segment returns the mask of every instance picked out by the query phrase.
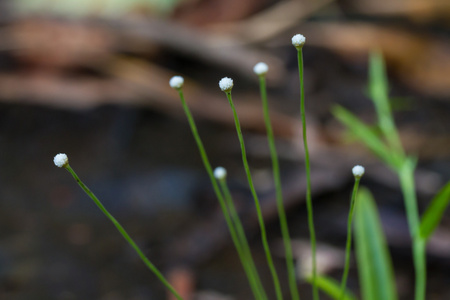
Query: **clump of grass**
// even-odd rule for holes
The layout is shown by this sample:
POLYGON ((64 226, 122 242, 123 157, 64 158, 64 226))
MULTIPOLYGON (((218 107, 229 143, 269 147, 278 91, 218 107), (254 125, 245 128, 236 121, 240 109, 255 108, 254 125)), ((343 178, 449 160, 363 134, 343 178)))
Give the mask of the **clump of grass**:
MULTIPOLYGON (((303 55, 302 50, 306 40, 302 34, 293 35, 292 44, 297 48, 300 89, 300 108, 305 158, 305 170, 307 182, 306 198, 312 257, 312 274, 304 279, 312 284, 314 300, 319 300, 319 288, 336 300, 355 300, 356 298, 346 287, 350 264, 353 218, 355 218, 355 246, 363 300, 397 300, 397 295, 391 261, 375 202, 369 192, 363 188, 358 192, 360 180, 365 171, 364 167, 357 165, 352 170, 355 180, 348 214, 344 269, 340 285, 337 281, 317 273, 316 260, 316 242, 311 194, 310 160, 307 137, 305 104, 303 82, 303 55)), ((370 60, 369 93, 376 109, 381 136, 376 135, 373 130, 346 109, 336 106, 333 111, 336 117, 361 141, 398 175, 405 203, 407 218, 413 244, 412 249, 416 276, 415 289, 415 300, 424 300, 426 292, 426 243, 438 225, 446 208, 450 202, 450 182, 448 182, 434 198, 421 219, 418 210, 414 182, 414 172, 417 162, 416 158, 405 154, 395 124, 389 103, 387 83, 382 56, 378 53, 373 53, 370 60)), ((222 167, 212 168, 192 115, 185 101, 183 91, 184 79, 180 76, 173 76, 169 82, 170 86, 178 91, 182 106, 198 148, 204 165, 220 205, 233 242, 255 299, 262 300, 269 299, 256 268, 244 229, 226 181, 227 171, 222 167)), ((280 170, 273 131, 270 119, 265 77, 269 69, 268 65, 262 62, 254 65, 254 71, 259 78, 262 103, 276 193, 276 201, 285 251, 289 288, 292 300, 300 300, 288 224, 284 207, 280 170)), ((248 162, 244 140, 237 112, 232 99, 231 93, 234 83, 231 78, 225 77, 219 81, 219 87, 226 95, 233 113, 238 138, 241 148, 242 160, 251 192, 253 197, 261 233, 261 238, 272 279, 277 300, 283 300, 282 288, 274 264, 267 238, 264 220, 248 162)), ((100 201, 80 179, 70 166, 67 154, 59 153, 54 158, 55 165, 68 171, 80 186, 112 223, 136 252, 145 264, 157 277, 177 300, 183 299, 162 274, 146 257, 141 250, 120 224, 107 210, 100 201)))
MULTIPOLYGON (((434 231, 450 201, 450 183, 449 181, 434 198, 421 219, 419 212, 415 189, 414 174, 417 163, 417 158, 406 154, 403 148, 395 123, 390 103, 387 78, 383 58, 380 52, 372 52, 369 61, 369 95, 375 107, 377 118, 377 126, 380 130, 379 136, 367 125, 345 108, 337 106, 333 109, 333 113, 339 121, 343 123, 353 135, 376 155, 398 176, 403 197, 409 229, 412 240, 412 254, 415 271, 415 300, 424 300, 426 293, 426 243, 434 231)), ((389 281, 382 281, 388 276, 393 278, 390 263, 386 260, 390 260, 388 254, 380 256, 366 255, 359 255, 358 266, 362 283, 364 299, 382 299, 373 297, 377 294, 370 291, 389 291, 383 299, 397 299, 395 288, 389 281), (376 268, 372 275, 363 268, 373 265, 373 261, 378 259, 378 265, 384 265, 386 268, 376 268)), ((373 215, 374 223, 369 224, 371 218, 360 218, 360 223, 364 225, 369 229, 378 227, 376 208, 372 198, 366 190, 363 195, 367 200, 364 208, 360 208, 361 214, 373 215)), ((364 252, 367 248, 367 244, 371 243, 376 246, 383 242, 384 237, 376 237, 377 241, 367 239, 364 234, 360 234, 359 240, 366 238, 365 242, 358 243, 358 236, 356 245, 360 244, 360 252, 364 252)), ((387 253, 387 249, 382 250, 387 253)))
POLYGON ((416 287, 415 300, 421 300, 425 299, 426 274, 425 241, 421 238, 419 230, 420 222, 414 183, 414 171, 416 164, 416 159, 406 155, 402 147, 389 102, 388 94, 387 79, 385 74, 383 62, 380 53, 373 53, 370 58, 369 79, 369 94, 375 106, 378 118, 378 126, 381 132, 381 136, 377 136, 372 130, 355 116, 347 110, 339 106, 334 108, 334 114, 341 122, 347 126, 352 133, 376 154, 398 175, 401 187, 404 197, 408 223, 413 242, 413 259, 416 272, 416 287))

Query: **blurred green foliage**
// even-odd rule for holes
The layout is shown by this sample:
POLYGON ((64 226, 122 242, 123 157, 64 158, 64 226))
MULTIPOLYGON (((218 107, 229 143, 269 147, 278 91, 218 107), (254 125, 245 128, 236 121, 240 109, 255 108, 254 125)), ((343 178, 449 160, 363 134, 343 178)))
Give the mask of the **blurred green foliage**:
POLYGON ((382 228, 381 223, 374 199, 369 191, 363 188, 359 191, 355 212, 355 238, 357 262, 363 299, 366 300, 396 300, 397 296, 394 273, 385 237, 382 228))
POLYGON ((11 4, 13 11, 22 15, 35 14, 47 14, 68 17, 78 18, 95 16, 113 18, 118 17, 132 13, 149 13, 159 15, 167 15, 174 9, 181 0, 14 0, 11 4))

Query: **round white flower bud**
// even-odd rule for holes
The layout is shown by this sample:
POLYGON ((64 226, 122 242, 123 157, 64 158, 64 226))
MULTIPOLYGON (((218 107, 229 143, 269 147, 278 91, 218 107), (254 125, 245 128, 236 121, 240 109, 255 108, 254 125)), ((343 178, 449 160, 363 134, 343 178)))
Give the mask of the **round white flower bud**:
POLYGON ((174 76, 170 79, 169 83, 172 88, 177 89, 183 88, 182 87, 184 83, 184 78, 180 76, 174 76))
POLYGON ((68 159, 67 155, 63 153, 58 153, 54 158, 54 164, 58 167, 63 167, 68 164, 68 159))
POLYGON ((299 34, 297 34, 292 37, 292 43, 297 49, 301 49, 305 43, 306 39, 303 35, 299 34))
POLYGON ((219 81, 219 86, 222 91, 226 92, 230 92, 233 87, 233 80, 231 78, 225 77, 219 81))
POLYGON ((353 174, 356 178, 360 178, 364 175, 365 169, 363 166, 357 165, 355 166, 354 166, 352 170, 353 174))
POLYGON ((265 75, 268 71, 268 66, 267 64, 263 62, 260 62, 256 64, 253 69, 254 73, 256 73, 258 75, 265 75))
POLYGON ((225 179, 227 175, 227 172, 225 168, 221 167, 217 167, 214 171, 214 175, 216 179, 221 180, 225 179))

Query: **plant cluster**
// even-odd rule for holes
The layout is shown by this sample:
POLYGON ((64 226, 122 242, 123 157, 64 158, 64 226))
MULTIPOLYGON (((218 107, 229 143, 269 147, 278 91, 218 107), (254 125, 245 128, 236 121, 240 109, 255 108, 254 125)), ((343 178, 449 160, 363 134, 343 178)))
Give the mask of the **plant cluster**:
MULTIPOLYGON (((319 289, 334 299, 357 299, 346 287, 350 263, 353 220, 355 218, 355 248, 361 288, 361 298, 365 300, 384 300, 397 299, 397 295, 393 268, 375 203, 370 193, 365 188, 358 191, 359 183, 365 171, 364 167, 357 165, 352 169, 355 181, 350 203, 348 218, 344 268, 341 283, 317 273, 316 262, 316 242, 311 191, 310 164, 306 125, 305 101, 303 85, 303 49, 306 40, 303 35, 297 34, 292 39, 292 44, 297 49, 300 90, 300 115, 302 123, 305 169, 307 182, 306 199, 312 258, 312 273, 304 279, 312 284, 313 300, 319 300, 319 289)), ((342 107, 336 106, 332 111, 340 122, 398 175, 404 197, 406 212, 413 245, 412 250, 416 277, 415 288, 415 300, 424 300, 426 288, 426 242, 437 226, 450 199, 450 183, 447 183, 432 201, 421 219, 419 215, 414 184, 414 174, 416 159, 405 154, 400 141, 389 103, 387 82, 382 58, 380 54, 374 52, 370 57, 369 92, 376 109, 380 134, 375 133, 371 128, 350 112, 342 107)), ((233 113, 237 135, 241 148, 242 160, 258 219, 262 243, 274 286, 276 300, 288 298, 299 300, 298 279, 295 269, 288 224, 284 207, 279 164, 275 141, 270 119, 265 77, 269 69, 267 64, 260 62, 254 66, 254 71, 259 79, 264 118, 271 158, 276 194, 276 201, 286 260, 286 267, 290 297, 283 294, 280 282, 268 242, 265 225, 258 196, 254 186, 238 115, 232 99, 232 90, 234 81, 226 76, 219 81, 219 87, 225 94, 233 113)), ((185 100, 183 91, 184 79, 180 76, 173 76, 168 83, 179 93, 180 100, 204 165, 220 205, 233 242, 255 299, 260 300, 270 300, 262 283, 254 262, 247 238, 227 184, 227 170, 222 167, 212 168, 192 115, 185 100)), ((80 179, 70 166, 67 155, 60 153, 54 157, 54 164, 70 172, 80 186, 110 220, 149 268, 178 300, 183 299, 162 274, 147 258, 121 225, 106 209, 98 199, 80 179)))

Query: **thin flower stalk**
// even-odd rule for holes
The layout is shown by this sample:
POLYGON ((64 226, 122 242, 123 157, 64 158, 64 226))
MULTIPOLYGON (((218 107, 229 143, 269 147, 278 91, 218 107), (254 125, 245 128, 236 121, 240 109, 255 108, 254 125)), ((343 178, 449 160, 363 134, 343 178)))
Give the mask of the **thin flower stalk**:
POLYGON ((65 164, 63 154, 58 154, 54 160, 55 164, 59 167, 63 167, 71 174, 78 184, 84 191, 94 202, 98 207, 113 224, 125 239, 131 246, 136 252, 144 263, 157 277, 166 287, 173 296, 178 300, 183 300, 183 299, 169 282, 165 278, 162 274, 150 261, 144 254, 139 247, 129 235, 119 222, 114 218, 90 189, 83 183, 75 172, 70 166, 67 159, 67 155, 65 158, 66 160, 65 164))
POLYGON ((295 267, 292 250, 291 242, 286 215, 284 207, 282 191, 280 171, 278 157, 272 128, 270 119, 266 88, 265 75, 268 69, 260 66, 262 65, 257 64, 254 69, 256 74, 259 76, 260 92, 262 100, 264 119, 266 127, 268 141, 271 158, 276 194, 276 200, 282 235, 285 250, 286 260, 286 264, 288 272, 288 279, 290 291, 293 299, 299 299, 299 297, 295 272, 295 267))
MULTIPOLYGON (((226 180, 226 176, 216 176, 217 180, 218 179, 221 190, 224 196, 225 202, 230 215, 238 237, 242 241, 247 241, 244 228, 243 227, 236 209, 229 189, 226 180)), ((247 257, 251 257, 251 255, 249 247, 241 247, 243 251, 247 257)))
POLYGON ((347 227, 347 237, 345 255, 345 261, 343 274, 341 282, 341 290, 339 300, 343 300, 345 296, 346 285, 348 277, 349 270, 350 264, 350 257, 352 238, 352 224, 354 213, 354 207, 356 202, 356 198, 360 181, 362 176, 364 173, 364 168, 358 165, 353 168, 353 173, 355 180, 352 194, 351 199, 347 227))
POLYGON ((282 299, 281 289, 279 285, 279 280, 274 265, 267 238, 267 235, 263 217, 259 200, 253 182, 247 158, 245 146, 242 132, 240 124, 238 117, 231 95, 231 88, 227 90, 222 89, 226 94, 227 98, 232 109, 237 133, 241 148, 242 159, 248 182, 254 201, 261 234, 261 238, 266 257, 267 262, 272 275, 276 293, 277 293, 277 299, 282 299))
POLYGON ((311 185, 310 166, 309 149, 308 151, 307 135, 305 105, 303 79, 303 56, 302 49, 306 39, 301 35, 297 34, 292 39, 292 44, 296 47, 298 56, 298 63, 300 87, 301 103, 301 108, 302 130, 304 148, 305 158, 305 168, 307 183, 306 194, 306 198, 308 217, 308 224, 310 235, 312 262, 312 275, 313 297, 314 300, 318 300, 319 298, 317 283, 317 274, 316 251, 316 239, 313 216, 313 209, 311 195, 311 185))
POLYGON ((205 168, 207 172, 220 205, 231 236, 248 279, 255 299, 267 300, 268 299, 258 274, 253 260, 247 240, 240 239, 237 233, 223 196, 213 172, 213 171, 197 129, 195 122, 188 106, 187 106, 181 86, 175 87, 170 85, 176 89, 177 89, 182 105, 184 111, 186 115, 193 135, 196 142, 205 168))

